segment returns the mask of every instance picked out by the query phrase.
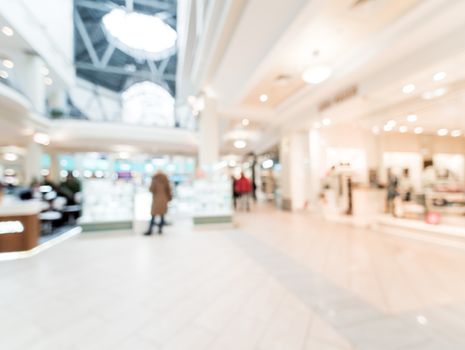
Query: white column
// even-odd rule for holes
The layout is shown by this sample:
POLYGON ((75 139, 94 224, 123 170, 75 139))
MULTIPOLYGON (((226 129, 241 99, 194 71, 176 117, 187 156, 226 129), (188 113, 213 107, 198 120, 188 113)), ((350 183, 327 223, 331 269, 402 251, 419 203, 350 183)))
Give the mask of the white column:
POLYGON ((216 108, 216 100, 205 96, 205 106, 203 111, 201 112, 199 126, 199 164, 202 169, 207 170, 211 169, 211 167, 219 161, 219 144, 220 140, 219 133, 219 120, 216 108))
POLYGON ((40 181, 42 177, 41 174, 41 161, 43 153, 42 146, 34 142, 30 142, 27 146, 27 153, 25 157, 24 172, 24 185, 29 186, 34 179, 40 181))
POLYGON ((59 183, 60 181, 59 167, 58 154, 56 151, 53 151, 49 153, 50 159, 50 170, 49 168, 50 173, 49 176, 51 181, 56 182, 54 183, 59 183))
POLYGON ((44 67, 44 63, 40 56, 32 54, 26 54, 26 55, 21 68, 19 78, 21 82, 21 87, 26 95, 30 100, 35 110, 44 115, 46 108, 46 88, 44 82, 44 77, 42 73, 42 68, 44 67))
POLYGON ((309 202, 310 208, 314 211, 320 210, 320 200, 319 198, 321 190, 321 180, 324 158, 322 146, 321 135, 320 131, 317 129, 311 129, 308 134, 309 140, 309 198, 309 202))
POLYGON ((67 113, 66 94, 65 90, 60 89, 56 89, 50 93, 49 100, 49 106, 52 111, 59 111, 65 114, 67 113))
POLYGON ((284 210, 302 210, 307 206, 309 197, 308 180, 309 171, 308 138, 308 133, 299 131, 286 134, 282 137, 280 151, 281 173, 281 182, 282 206, 284 210))

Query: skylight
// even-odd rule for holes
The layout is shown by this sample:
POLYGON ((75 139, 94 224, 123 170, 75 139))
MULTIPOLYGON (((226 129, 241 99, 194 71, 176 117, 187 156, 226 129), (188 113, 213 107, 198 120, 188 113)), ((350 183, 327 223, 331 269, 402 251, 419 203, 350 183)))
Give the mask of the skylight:
POLYGON ((164 127, 175 127, 174 108, 174 99, 169 92, 159 85, 148 81, 144 81, 133 85, 123 92, 122 96, 123 108, 122 118, 124 122, 132 124, 157 126, 164 127))
POLYGON ((136 12, 128 12, 123 9, 114 9, 104 16, 102 20, 108 39, 112 41, 119 49, 135 57, 159 60, 166 58, 174 53, 176 46, 177 32, 157 16, 148 15, 136 12))

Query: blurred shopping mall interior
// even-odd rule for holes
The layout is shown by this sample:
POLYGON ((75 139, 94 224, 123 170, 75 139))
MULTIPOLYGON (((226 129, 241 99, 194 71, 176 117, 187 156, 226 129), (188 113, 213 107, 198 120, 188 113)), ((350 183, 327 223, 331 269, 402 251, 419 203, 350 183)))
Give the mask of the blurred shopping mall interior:
POLYGON ((391 350, 465 350, 465 17, 465 0, 0 0, 0 350, 391 350))

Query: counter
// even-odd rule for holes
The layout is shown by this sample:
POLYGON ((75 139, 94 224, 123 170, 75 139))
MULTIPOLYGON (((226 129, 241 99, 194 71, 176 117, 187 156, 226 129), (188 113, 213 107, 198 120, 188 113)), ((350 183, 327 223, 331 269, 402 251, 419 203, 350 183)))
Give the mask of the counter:
POLYGON ((12 197, 5 196, 0 203, 0 252, 11 252, 31 250, 38 245, 38 241, 40 234, 40 224, 38 215, 43 209, 44 203, 35 200, 25 201, 20 201, 12 197))

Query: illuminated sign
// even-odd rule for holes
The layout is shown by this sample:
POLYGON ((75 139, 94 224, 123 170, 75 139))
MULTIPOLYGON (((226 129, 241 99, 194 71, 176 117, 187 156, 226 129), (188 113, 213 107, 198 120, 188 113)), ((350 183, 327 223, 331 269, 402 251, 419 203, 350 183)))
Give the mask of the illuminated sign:
POLYGON ((0 235, 3 234, 7 234, 20 233, 24 232, 24 228, 23 224, 19 221, 2 221, 4 222, 0 222, 0 235))

